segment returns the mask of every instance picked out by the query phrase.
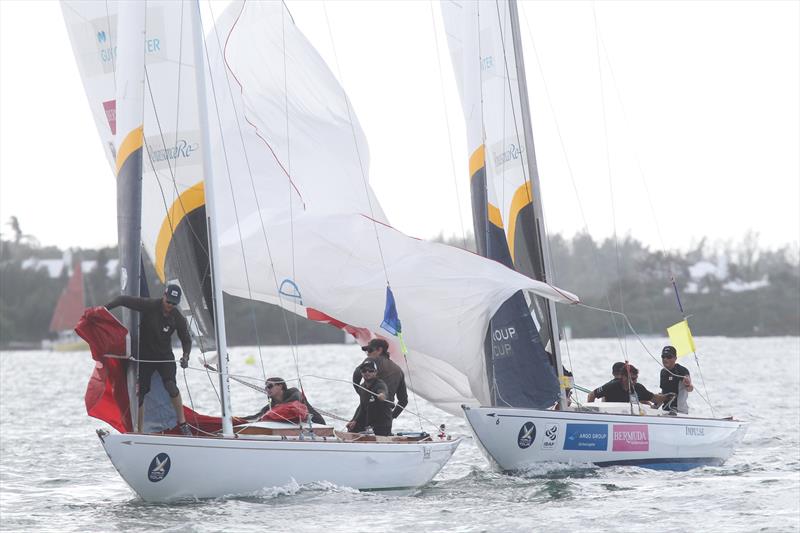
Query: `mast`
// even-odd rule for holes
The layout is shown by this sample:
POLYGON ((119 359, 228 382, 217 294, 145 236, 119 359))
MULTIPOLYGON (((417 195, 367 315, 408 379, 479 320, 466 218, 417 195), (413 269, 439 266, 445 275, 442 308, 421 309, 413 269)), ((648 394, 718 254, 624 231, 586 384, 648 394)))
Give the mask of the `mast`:
MULTIPOLYGON (((115 140, 117 183, 117 210, 118 244, 120 264, 120 294, 140 297, 142 170, 143 124, 145 65, 144 50, 146 15, 145 2, 120 2, 117 27, 118 37, 116 108, 117 131, 115 140)), ((131 419, 131 424, 135 429, 138 413, 138 403, 136 391, 139 353, 139 314, 123 307, 122 312, 122 322, 129 332, 127 352, 134 360, 128 362, 126 371, 131 419)))
MULTIPOLYGON (((532 196, 539 200, 533 202, 535 230, 539 236, 544 278, 540 281, 550 283, 548 271, 551 267, 550 251, 544 222, 542 197, 534 146, 523 54, 519 24, 519 19, 516 0, 509 0, 509 10, 517 76, 517 80, 520 96, 520 103, 527 160, 532 196)), ((567 406, 565 390, 563 386, 563 368, 561 360, 561 352, 558 337, 558 325, 555 304, 553 300, 548 299, 547 303, 551 320, 550 341, 555 359, 556 369, 559 379, 559 405, 563 411, 567 406)))
POLYGON ((219 266, 218 221, 214 188, 212 166, 210 157, 211 151, 206 100, 204 44, 199 1, 195 0, 194 4, 192 25, 193 29, 198 109, 202 141, 203 171, 207 214, 209 249, 215 317, 214 321, 219 359, 220 399, 222 415, 222 434, 227 437, 233 437, 230 398, 230 384, 228 370, 228 360, 222 286, 219 276, 221 271, 219 266))

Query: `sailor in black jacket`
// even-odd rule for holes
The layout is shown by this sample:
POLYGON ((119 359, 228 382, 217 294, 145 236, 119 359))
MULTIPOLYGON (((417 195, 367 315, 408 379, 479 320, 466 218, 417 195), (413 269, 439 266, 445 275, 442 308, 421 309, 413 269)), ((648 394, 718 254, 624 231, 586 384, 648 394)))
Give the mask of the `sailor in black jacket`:
POLYGON ((355 432, 364 431, 367 427, 371 427, 376 435, 387 436, 391 435, 392 415, 392 403, 387 401, 388 389, 385 382, 377 378, 377 366, 374 360, 366 359, 360 367, 364 381, 358 392, 361 401, 352 419, 347 425, 347 430, 355 432))
POLYGON ((178 285, 169 284, 161 298, 143 298, 121 295, 104 306, 109 309, 122 306, 140 313, 139 346, 140 360, 138 380, 139 389, 138 402, 137 432, 142 432, 144 419, 144 397, 149 392, 151 379, 154 373, 158 372, 171 399, 181 431, 184 435, 192 435, 185 419, 181 396, 176 383, 176 367, 171 342, 172 334, 176 332, 181 342, 183 353, 180 363, 183 369, 187 367, 192 344, 186 320, 177 307, 181 298, 181 289, 178 285))

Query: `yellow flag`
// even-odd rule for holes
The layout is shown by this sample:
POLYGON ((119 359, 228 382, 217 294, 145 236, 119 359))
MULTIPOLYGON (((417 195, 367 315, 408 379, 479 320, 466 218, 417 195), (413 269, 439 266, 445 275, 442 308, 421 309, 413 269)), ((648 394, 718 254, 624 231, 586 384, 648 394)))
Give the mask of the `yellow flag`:
POLYGON ((691 332, 687 321, 684 320, 667 328, 667 332, 671 343, 675 348, 679 357, 695 352, 695 346, 691 332))

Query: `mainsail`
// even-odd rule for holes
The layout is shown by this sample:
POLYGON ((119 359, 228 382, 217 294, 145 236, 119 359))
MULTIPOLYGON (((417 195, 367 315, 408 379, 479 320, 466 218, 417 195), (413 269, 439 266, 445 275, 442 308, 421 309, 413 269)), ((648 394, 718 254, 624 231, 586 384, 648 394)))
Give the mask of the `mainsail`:
MULTIPOLYGON (((186 296, 183 309, 204 352, 215 348, 213 321, 201 150, 198 121, 192 33, 191 3, 165 0, 148 0, 146 12, 144 53, 146 73, 143 109, 142 198, 141 241, 163 283, 180 283, 186 296)), ((105 2, 64 0, 62 9, 80 72, 106 156, 113 171, 117 173, 114 139, 117 132, 118 33, 117 29, 118 3, 114 1, 105 2)))
MULTIPOLYGON (((527 152, 523 118, 523 101, 518 82, 517 56, 512 38, 511 7, 508 2, 453 2, 442 2, 442 11, 467 126, 474 229, 479 253, 502 263, 534 279, 546 281, 543 250, 543 220, 536 216, 531 174, 536 172, 535 155, 527 152)), ((538 296, 527 299, 520 292, 504 303, 492 319, 486 342, 487 378, 493 389, 492 404, 520 407, 548 407, 557 400, 559 388, 552 352, 555 347, 551 317, 546 301, 538 296)))

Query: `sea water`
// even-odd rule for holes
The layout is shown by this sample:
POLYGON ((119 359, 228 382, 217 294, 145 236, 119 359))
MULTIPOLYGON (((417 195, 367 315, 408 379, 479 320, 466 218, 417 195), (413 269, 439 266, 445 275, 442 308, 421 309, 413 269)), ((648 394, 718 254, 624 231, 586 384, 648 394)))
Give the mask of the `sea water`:
MULTIPOLYGON (((88 353, 0 352, 0 528, 4 531, 293 531, 453 531, 466 532, 489 531, 800 531, 800 339, 794 337, 737 339, 710 337, 697 339, 700 368, 691 357, 679 361, 691 370, 697 390, 689 396, 693 415, 711 415, 711 408, 702 397, 709 399, 717 416, 731 415, 748 422, 748 433, 733 457, 720 467, 706 467, 684 472, 655 471, 636 467, 543 464, 522 476, 495 474, 469 436, 433 482, 408 496, 358 491, 325 483, 271 488, 251 496, 165 504, 146 504, 132 492, 111 465, 94 431, 107 425, 86 415, 84 403, 85 387, 94 365, 88 353)), ((356 408, 356 395, 348 380, 364 353, 355 345, 310 346, 231 349, 232 373, 256 378, 305 376, 302 383, 313 406, 347 419, 356 408)), ((652 390, 658 390, 658 355, 665 339, 644 340, 652 359, 636 340, 571 340, 564 353, 565 365, 575 371, 576 383, 591 389, 610 379, 611 364, 627 355, 640 370, 640 382, 652 390)), ((407 411, 395 423, 395 429, 436 431, 435 424, 444 423, 450 433, 470 435, 464 419, 444 413, 420 398, 411 398, 408 409, 420 412, 421 419, 407 411)), ((177 374, 184 401, 202 413, 217 414, 216 379, 197 369, 177 374)), ((254 414, 265 402, 263 394, 234 383, 232 397, 235 414, 254 414)))

